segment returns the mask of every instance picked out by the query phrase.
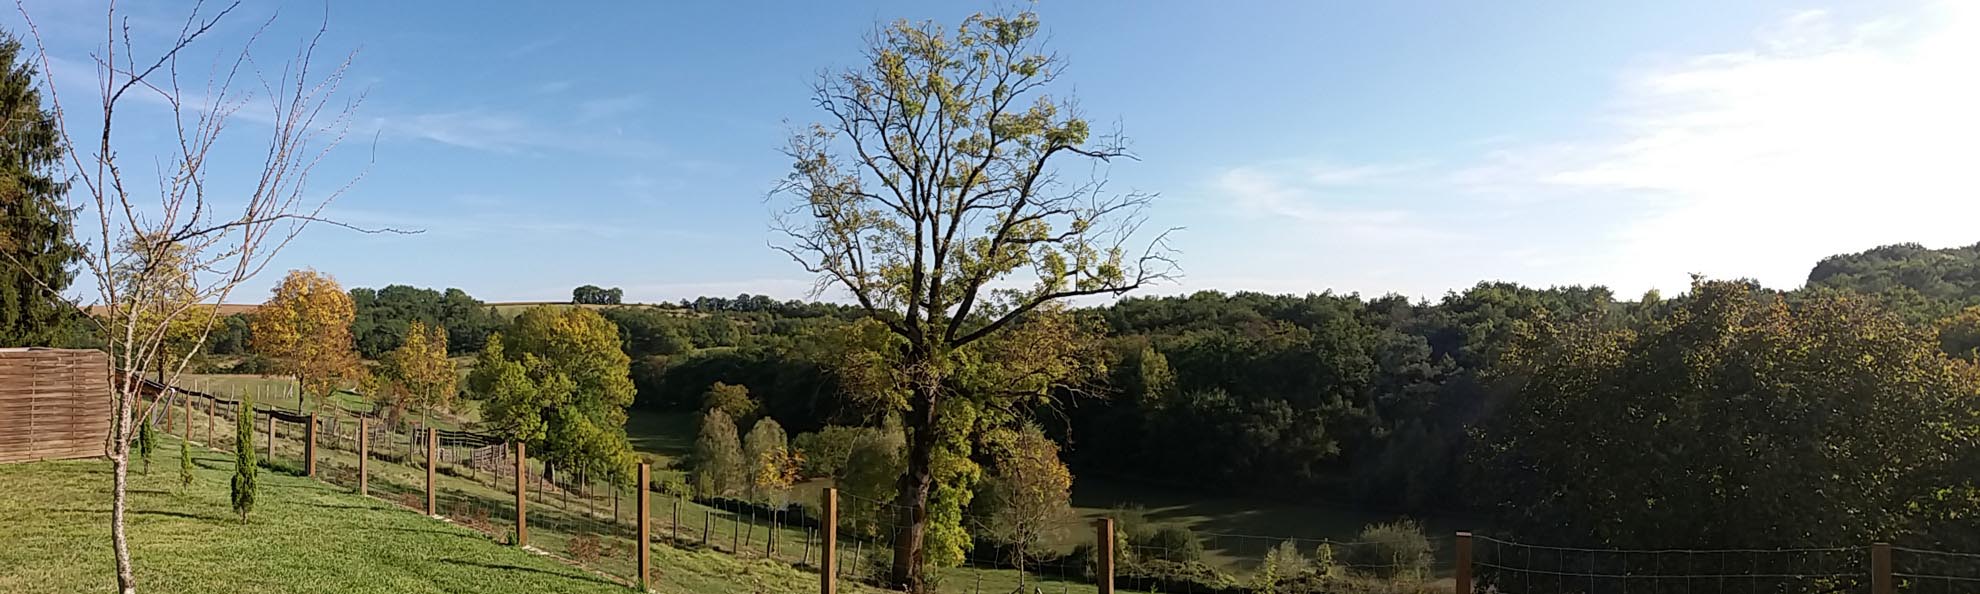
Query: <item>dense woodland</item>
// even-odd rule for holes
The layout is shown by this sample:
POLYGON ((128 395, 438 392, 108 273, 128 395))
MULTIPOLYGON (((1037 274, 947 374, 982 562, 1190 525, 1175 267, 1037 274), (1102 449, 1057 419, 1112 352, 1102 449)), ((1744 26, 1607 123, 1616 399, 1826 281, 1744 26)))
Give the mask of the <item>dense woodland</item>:
MULTIPOLYGON (((1174 486, 1342 502, 1402 512, 1483 511, 1511 526, 1562 538, 1655 546, 1630 528, 1654 521, 1670 543, 1752 544, 1757 536, 1728 518, 1778 527, 1815 514, 1832 518, 1819 533, 1777 532, 1774 544, 1814 544, 1917 532, 1915 524, 1973 508, 1972 471, 1980 453, 1980 373, 1969 364, 1980 335, 1980 247, 1939 250, 1901 244, 1822 260, 1803 289, 1776 292, 1745 281, 1700 280, 1684 295, 1620 300, 1603 287, 1534 288, 1490 281, 1427 303, 1396 296, 1223 294, 1127 298, 1106 306, 1071 310, 1105 367, 1029 410, 1077 474, 1174 486), (1823 489, 1829 497, 1805 498, 1766 489, 1823 489), (1870 498, 1853 502, 1832 495, 1853 488, 1870 498), (1701 509, 1742 510, 1727 515, 1685 513, 1701 509)), ((743 296, 601 308, 629 360, 636 407, 669 411, 701 411, 717 393, 740 428, 771 418, 810 452, 808 474, 839 475, 860 428, 887 422, 846 384, 848 353, 859 349, 859 314, 850 306, 743 296)), ((460 290, 352 289, 359 349, 369 358, 397 347, 402 328, 416 321, 448 329, 450 352, 471 353, 510 322, 460 290)), ((239 324, 209 343, 216 354, 247 339, 227 337, 239 324)))

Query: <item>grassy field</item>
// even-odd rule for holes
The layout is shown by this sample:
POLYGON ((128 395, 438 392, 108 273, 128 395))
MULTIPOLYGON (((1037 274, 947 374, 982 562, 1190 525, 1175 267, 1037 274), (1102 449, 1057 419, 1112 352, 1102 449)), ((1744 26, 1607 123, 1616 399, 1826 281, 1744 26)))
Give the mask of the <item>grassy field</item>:
MULTIPOLYGON (((150 592, 343 592, 621 593, 627 588, 613 579, 547 557, 496 543, 484 534, 426 517, 378 499, 358 496, 324 482, 267 471, 260 474, 261 498, 250 524, 240 524, 226 503, 232 458, 217 451, 196 452, 196 482, 188 488, 178 485, 176 456, 161 456, 149 475, 133 475, 129 528, 139 584, 150 592)), ((108 544, 109 466, 106 461, 92 460, 0 465, 0 522, 10 539, 0 550, 0 592, 24 594, 114 591, 113 565, 108 544)), ((816 591, 816 576, 780 563, 661 546, 653 549, 660 593, 746 592, 793 594, 816 591)), ((163 451, 177 454, 177 441, 166 438, 163 451)), ((871 591, 848 584, 847 592, 871 591)))

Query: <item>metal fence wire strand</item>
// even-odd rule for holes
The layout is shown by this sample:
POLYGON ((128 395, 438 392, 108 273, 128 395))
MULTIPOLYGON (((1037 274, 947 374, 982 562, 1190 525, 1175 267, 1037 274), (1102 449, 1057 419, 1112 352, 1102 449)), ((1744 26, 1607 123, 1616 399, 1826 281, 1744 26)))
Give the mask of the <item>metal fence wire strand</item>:
POLYGON ((1812 548, 1750 549, 1607 549, 1535 545, 1476 535, 1474 541, 1488 545, 1476 548, 1481 554, 1473 561, 1479 582, 1502 591, 1604 593, 1647 592, 1655 594, 1672 594, 1736 592, 1846 592, 1868 587, 1867 546, 1812 548), (1745 570, 1736 570, 1727 560, 1741 556, 1745 570), (1569 587, 1569 581, 1586 586, 1569 587))

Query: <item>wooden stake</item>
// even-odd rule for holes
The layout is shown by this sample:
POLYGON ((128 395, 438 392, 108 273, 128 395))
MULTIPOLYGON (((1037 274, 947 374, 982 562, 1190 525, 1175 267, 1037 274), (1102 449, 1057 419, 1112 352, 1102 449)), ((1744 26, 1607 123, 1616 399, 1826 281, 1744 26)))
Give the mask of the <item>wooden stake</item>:
POLYGON ((647 463, 640 463, 638 469, 638 504, 638 566, 639 584, 642 589, 650 589, 650 525, 649 520, 650 492, 647 486, 650 481, 651 464, 647 463))
POLYGON ((306 476, 316 477, 316 462, 317 420, 316 415, 312 414, 308 416, 306 431, 305 456, 306 457, 305 466, 306 476))
POLYGON ((1891 548, 1889 543, 1872 543, 1871 552, 1871 594, 1891 594, 1893 590, 1891 548))
POLYGON ((517 441, 515 445, 515 472, 516 546, 526 546, 528 539, 526 500, 527 487, 526 448, 523 442, 517 441))
POLYGON ((426 437, 427 441, 426 504, 426 514, 431 515, 437 515, 436 481, 437 467, 437 430, 428 426, 426 437))
POLYGON ((1097 594, 1114 594, 1114 579, 1115 531, 1114 520, 1110 518, 1102 518, 1096 521, 1097 557, 1096 577, 1097 587, 1097 594))
POLYGON ((836 488, 825 488, 821 505, 821 556, 819 565, 820 571, 820 594, 836 594, 836 576, 838 572, 837 545, 836 541, 838 518, 838 494, 836 488))
POLYGON ((1472 565, 1471 532, 1457 532, 1455 538, 1455 557, 1454 594, 1471 594, 1472 588, 1472 565))
POLYGON ((369 443, 368 420, 359 416, 357 440, 359 458, 358 475, 359 494, 368 496, 368 475, 369 443))

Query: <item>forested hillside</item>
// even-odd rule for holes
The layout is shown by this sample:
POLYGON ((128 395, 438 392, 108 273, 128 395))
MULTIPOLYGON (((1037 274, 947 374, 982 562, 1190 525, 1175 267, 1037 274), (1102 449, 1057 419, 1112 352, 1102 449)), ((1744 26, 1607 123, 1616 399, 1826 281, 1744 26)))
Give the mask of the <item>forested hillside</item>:
MULTIPOLYGON (((1396 511, 1473 509, 1577 539, 1613 540, 1665 510, 1757 506, 1747 517, 1772 517, 1752 495, 1727 494, 1728 485, 1805 485, 1772 475, 1785 465, 1848 476, 1855 464, 1885 464, 1896 481, 1861 505, 1911 510, 1903 518, 1867 517, 1849 528, 1865 535, 1967 508, 1953 470, 1972 463, 1973 428, 1953 423, 1951 432, 1907 450, 1934 462, 1879 459, 1850 445, 1908 438, 1888 424, 1861 434, 1842 432, 1903 411, 1903 427, 1950 422, 1955 410, 1972 410, 1976 371, 1967 361, 1980 343, 1980 310, 1960 311, 1980 297, 1980 249, 1929 250, 1905 244, 1824 259, 1805 288, 1781 292, 1743 282, 1702 280, 1683 295, 1620 300, 1602 287, 1535 288, 1491 281, 1429 301, 1324 293, 1301 296, 1211 292, 1135 299, 1066 312, 1081 330, 1070 340, 1098 355, 1102 365, 1027 405, 1079 476, 1343 502, 1396 511), (1560 497, 1620 498, 1625 491, 1656 493, 1658 503, 1627 517, 1577 517, 1611 505, 1560 497), (1575 480, 1619 471, 1599 488, 1570 487, 1575 480), (1835 455, 1804 458, 1805 447, 1831 441, 1835 455)), ((833 474, 862 434, 827 427, 880 427, 892 413, 882 398, 863 393, 862 361, 884 360, 886 347, 853 307, 744 295, 657 305, 601 306, 631 362, 636 407, 670 412, 722 408, 742 427, 767 417, 797 436, 813 471, 833 474)), ((394 348, 414 321, 447 328, 451 351, 467 354, 509 322, 463 291, 393 287, 352 290, 359 348, 369 358, 394 348)), ((217 353, 247 341, 245 324, 230 323, 211 343, 217 353)), ((1679 526, 1699 539, 1715 539, 1721 518, 1679 526)))
POLYGON ((1894 310, 1914 321, 1929 321, 1939 319, 1967 306, 1980 304, 1980 245, 1930 250, 1913 242, 1878 247, 1864 252, 1831 256, 1820 261, 1809 274, 1807 287, 1811 289, 1831 289, 1877 295, 1894 310))

